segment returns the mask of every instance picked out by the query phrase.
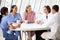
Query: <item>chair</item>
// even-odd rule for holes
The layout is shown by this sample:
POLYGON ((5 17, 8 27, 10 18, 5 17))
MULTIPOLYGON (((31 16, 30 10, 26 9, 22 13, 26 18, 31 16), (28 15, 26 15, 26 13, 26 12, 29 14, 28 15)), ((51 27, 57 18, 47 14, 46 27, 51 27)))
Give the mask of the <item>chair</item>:
POLYGON ((44 39, 47 40, 51 39, 55 39, 55 37, 51 35, 51 32, 45 32, 40 36, 44 39))
POLYGON ((55 34, 57 30, 58 25, 55 23, 51 26, 50 25, 51 31, 52 32, 46 32, 42 33, 41 37, 46 40, 53 39, 54 40, 55 38, 55 34))
POLYGON ((5 40, 5 38, 3 38, 3 34, 1 28, 0 29, 0 40, 5 40))

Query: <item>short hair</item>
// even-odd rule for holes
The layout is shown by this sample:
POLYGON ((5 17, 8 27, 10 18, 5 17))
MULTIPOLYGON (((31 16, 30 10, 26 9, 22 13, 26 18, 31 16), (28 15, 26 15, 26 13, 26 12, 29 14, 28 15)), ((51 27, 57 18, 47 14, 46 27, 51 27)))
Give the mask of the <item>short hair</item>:
POLYGON ((1 15, 6 15, 6 12, 8 12, 8 8, 6 7, 2 7, 1 10, 1 15))
POLYGON ((54 9, 57 13, 59 10, 59 6, 57 5, 55 5, 51 8, 54 9))
POLYGON ((49 14, 51 12, 51 10, 50 6, 45 6, 43 7, 47 7, 46 8, 48 11, 49 14))

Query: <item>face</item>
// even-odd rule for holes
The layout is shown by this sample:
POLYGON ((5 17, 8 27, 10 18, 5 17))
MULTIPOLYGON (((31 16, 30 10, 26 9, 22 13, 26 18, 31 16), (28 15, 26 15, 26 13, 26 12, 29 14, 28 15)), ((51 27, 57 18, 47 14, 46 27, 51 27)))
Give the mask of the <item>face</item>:
POLYGON ((6 15, 8 15, 8 11, 7 10, 6 15))
POLYGON ((44 7, 44 12, 45 14, 49 12, 48 11, 46 7, 44 7))
POLYGON ((32 8, 30 7, 27 9, 28 11, 29 14, 32 10, 32 8))
POLYGON ((16 5, 13 9, 13 12, 16 13, 17 11, 17 7, 16 5))
POLYGON ((53 8, 52 11, 53 15, 55 12, 55 10, 53 8))

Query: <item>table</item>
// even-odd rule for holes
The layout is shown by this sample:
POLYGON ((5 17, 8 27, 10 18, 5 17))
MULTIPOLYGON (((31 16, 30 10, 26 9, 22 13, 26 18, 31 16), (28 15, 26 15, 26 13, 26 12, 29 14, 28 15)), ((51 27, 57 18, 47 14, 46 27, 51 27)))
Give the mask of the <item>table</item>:
MULTIPOLYGON (((49 28, 50 27, 39 25, 41 24, 33 23, 29 24, 25 23, 22 23, 20 27, 21 28, 11 29, 9 30, 18 31, 23 31, 21 32, 26 31, 33 31, 44 30, 48 30, 49 28)), ((22 38, 22 35, 21 36, 22 38)))

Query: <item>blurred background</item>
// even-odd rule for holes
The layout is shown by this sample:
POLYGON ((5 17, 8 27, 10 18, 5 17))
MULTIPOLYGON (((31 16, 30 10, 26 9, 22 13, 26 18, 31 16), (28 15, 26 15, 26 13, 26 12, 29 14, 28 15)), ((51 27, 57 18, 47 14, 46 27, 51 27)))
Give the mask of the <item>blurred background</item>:
POLYGON ((38 15, 42 13, 43 13, 43 8, 45 5, 49 5, 51 7, 56 4, 60 6, 60 0, 0 0, 0 10, 1 8, 1 7, 5 6, 9 8, 9 13, 10 11, 10 9, 12 5, 17 5, 18 8, 18 12, 23 16, 23 14, 27 5, 31 5, 32 7, 32 11, 33 9, 36 13, 36 15, 38 15))

